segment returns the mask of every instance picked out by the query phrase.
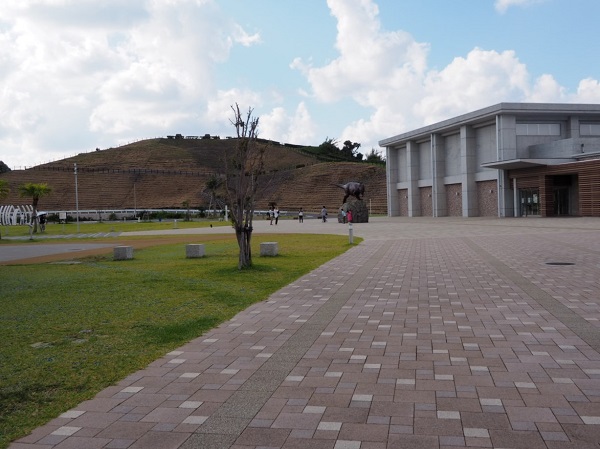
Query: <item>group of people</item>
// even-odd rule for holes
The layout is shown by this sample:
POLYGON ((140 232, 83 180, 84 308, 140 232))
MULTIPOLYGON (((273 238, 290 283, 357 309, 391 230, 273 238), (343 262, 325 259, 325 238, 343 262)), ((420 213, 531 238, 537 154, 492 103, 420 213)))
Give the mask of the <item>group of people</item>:
MULTIPOLYGON (((280 214, 279 208, 272 206, 267 213, 268 213, 268 218, 270 221, 270 225, 273 225, 273 220, 277 226, 280 214)), ((351 209, 346 212, 343 208, 341 208, 342 220, 343 223, 352 223, 353 217, 351 209)), ((328 214, 326 206, 323 206, 320 215, 323 222, 327 222, 327 216, 328 214)), ((303 224, 304 215, 303 208, 299 208, 298 215, 298 222, 303 224)))
MULTIPOLYGON (((341 209, 340 207, 341 222, 345 224, 348 223, 352 223, 353 221, 353 217, 352 210, 348 209, 347 211, 342 207, 341 209)), ((321 217, 323 222, 327 222, 327 214, 328 216, 327 210, 325 206, 324 205, 321 211, 321 217)), ((339 220, 339 216, 338 214, 338 218, 339 220)))
POLYGON ((268 210, 268 214, 270 221, 270 225, 273 225, 273 221, 275 221, 275 225, 279 224, 278 223, 279 218, 280 214, 279 209, 276 207, 271 207, 269 211, 268 210))
POLYGON ((350 209, 347 211, 342 208, 340 208, 340 211, 342 219, 342 223, 352 223, 353 221, 353 217, 352 210, 350 209))

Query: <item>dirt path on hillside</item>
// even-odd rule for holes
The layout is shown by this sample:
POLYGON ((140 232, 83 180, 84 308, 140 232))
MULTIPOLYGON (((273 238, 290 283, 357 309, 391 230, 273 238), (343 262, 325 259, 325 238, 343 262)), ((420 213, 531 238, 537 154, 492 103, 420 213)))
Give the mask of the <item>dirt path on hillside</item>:
MULTIPOLYGON (((114 246, 132 246, 134 250, 163 245, 177 244, 200 243, 217 240, 231 239, 235 239, 235 235, 220 234, 222 235, 166 235, 143 238, 130 238, 94 239, 92 243, 102 243, 112 245, 107 247, 82 250, 74 252, 64 252, 60 253, 26 258, 1 262, 0 265, 31 264, 52 262, 70 260, 74 260, 96 255, 112 254, 114 246)), ((52 242, 52 244, 65 245, 64 241, 59 242, 52 242)))

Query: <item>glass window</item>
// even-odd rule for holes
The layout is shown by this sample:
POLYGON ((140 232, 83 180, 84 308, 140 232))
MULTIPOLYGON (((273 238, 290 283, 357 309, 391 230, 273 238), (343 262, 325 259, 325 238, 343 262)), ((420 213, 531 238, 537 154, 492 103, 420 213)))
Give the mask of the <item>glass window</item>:
POLYGON ((520 215, 524 217, 531 216, 539 216, 540 214, 539 193, 539 189, 535 188, 525 188, 523 189, 519 189, 520 205, 520 215))
POLYGON ((560 124, 556 123, 521 123, 516 125, 516 134, 522 136, 560 136, 560 124))
POLYGON ((585 124, 580 124, 580 135, 583 136, 596 136, 600 135, 600 124, 598 123, 589 123, 585 124))

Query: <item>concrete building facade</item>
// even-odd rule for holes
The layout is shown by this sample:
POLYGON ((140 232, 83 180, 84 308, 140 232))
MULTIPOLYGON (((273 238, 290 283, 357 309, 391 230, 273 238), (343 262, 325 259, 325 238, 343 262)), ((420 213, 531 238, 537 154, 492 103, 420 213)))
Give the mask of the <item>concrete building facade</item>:
POLYGON ((545 216, 600 216, 600 104, 502 103, 382 140, 378 144, 386 149, 387 165, 387 196, 389 216, 461 216, 465 217, 488 216, 508 217, 545 216))

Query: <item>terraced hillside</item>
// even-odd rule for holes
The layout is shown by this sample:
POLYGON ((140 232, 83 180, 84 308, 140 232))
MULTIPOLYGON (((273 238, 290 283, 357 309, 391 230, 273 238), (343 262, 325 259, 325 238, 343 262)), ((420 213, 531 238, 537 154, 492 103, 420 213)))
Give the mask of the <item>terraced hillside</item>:
MULTIPOLYGON (((1 204, 28 204, 29 200, 18 197, 18 186, 27 182, 46 183, 52 188, 52 194, 40 200, 40 208, 47 210, 74 210, 76 206, 74 164, 78 164, 77 187, 79 210, 120 209, 181 208, 183 202, 189 202, 192 207, 207 207, 209 203, 206 183, 211 176, 222 171, 222 156, 227 147, 235 144, 235 139, 150 139, 119 147, 84 154, 25 170, 16 170, 0 175, 9 182, 11 193, 1 204)), ((276 203, 281 210, 297 210, 300 206, 306 211, 319 211, 324 204, 332 212, 341 206, 343 191, 335 185, 353 181, 365 182, 367 199, 373 213, 386 213, 385 167, 363 163, 341 162, 323 162, 291 146, 269 144, 265 153, 266 175, 270 185, 258 200, 257 209, 266 209, 270 203, 276 203)))
POLYGON ((275 192, 260 201, 258 205, 266 205, 264 201, 276 203, 281 210, 296 210, 300 207, 309 211, 319 211, 324 204, 330 212, 335 212, 342 204, 344 191, 335 184, 344 184, 349 181, 358 181, 365 184, 365 198, 373 213, 385 214, 387 210, 386 181, 385 167, 362 163, 341 162, 335 163, 328 162, 311 165, 286 172, 279 175, 281 179, 275 192))

